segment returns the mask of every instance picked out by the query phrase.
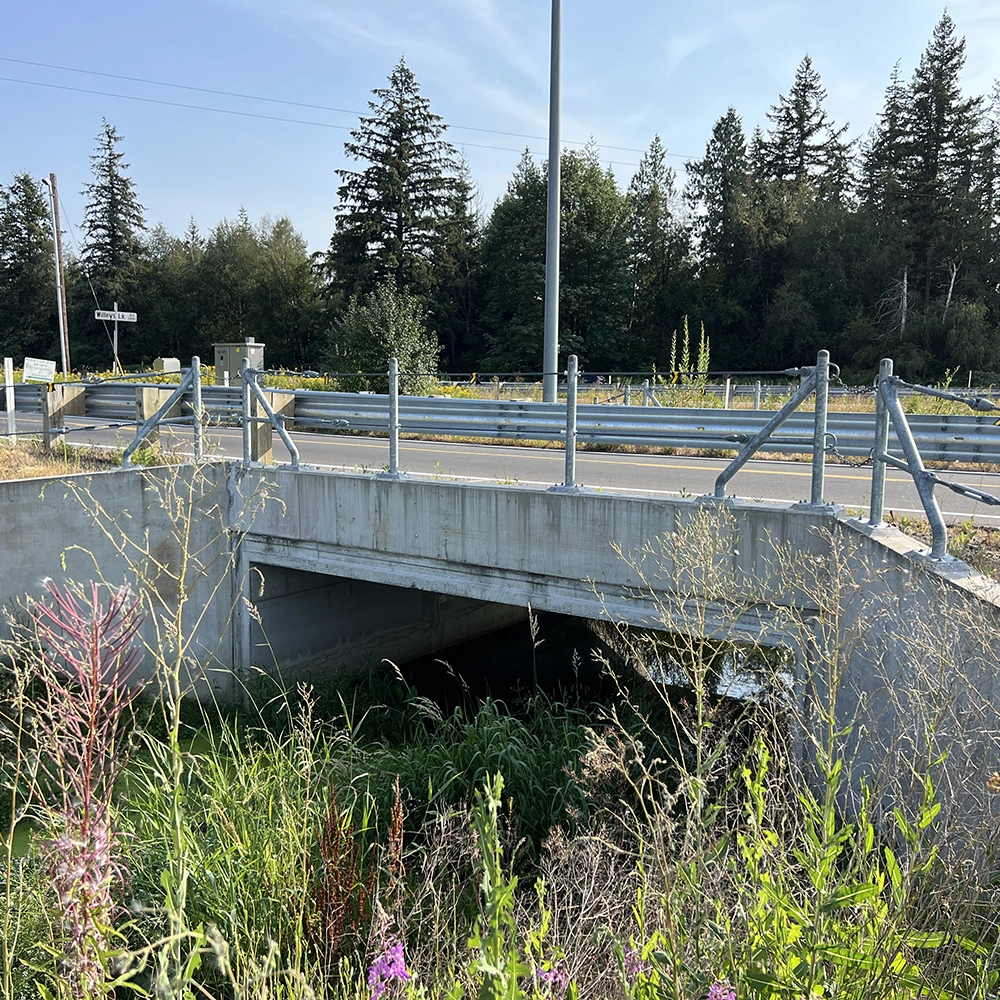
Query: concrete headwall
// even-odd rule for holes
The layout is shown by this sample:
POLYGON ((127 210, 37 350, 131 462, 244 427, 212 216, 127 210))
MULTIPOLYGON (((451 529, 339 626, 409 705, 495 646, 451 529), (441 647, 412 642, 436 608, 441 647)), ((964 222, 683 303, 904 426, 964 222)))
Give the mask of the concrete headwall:
MULTIPOLYGON (((121 470, 75 476, 0 483, 0 604, 23 622, 25 598, 42 598, 46 577, 59 583, 95 580, 118 586, 128 582, 148 594, 142 636, 152 648, 165 645, 157 637, 158 622, 163 636, 173 630, 164 627, 180 610, 185 658, 202 665, 231 667, 233 650, 232 620, 234 588, 229 552, 229 502, 223 465, 196 470, 189 466, 175 469, 121 470)), ((222 695, 231 691, 231 675, 216 671, 210 675, 222 695)), ((152 656, 146 655, 142 669, 149 677, 155 669, 152 656)), ((6 620, 0 627, 5 638, 11 635, 6 620)), ((167 640, 167 654, 177 653, 167 640)))

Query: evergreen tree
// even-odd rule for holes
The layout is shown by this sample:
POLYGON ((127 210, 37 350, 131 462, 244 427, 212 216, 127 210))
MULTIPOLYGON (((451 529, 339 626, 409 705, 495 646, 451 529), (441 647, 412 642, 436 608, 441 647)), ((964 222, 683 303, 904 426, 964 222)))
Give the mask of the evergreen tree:
MULTIPOLYGON (((560 296, 559 342, 561 355, 577 354, 583 364, 599 371, 622 366, 626 347, 623 333, 627 320, 630 281, 626 245, 627 203, 610 172, 602 170, 592 148, 562 154, 560 296)), ((482 263, 485 277, 484 319, 487 353, 483 366, 492 371, 540 371, 543 336, 543 313, 547 171, 536 167, 526 150, 505 195, 496 205, 484 234, 482 263)))
POLYGON ((673 217, 672 204, 675 197, 675 172, 666 165, 666 151, 657 135, 643 156, 627 192, 627 226, 626 235, 631 288, 628 328, 628 351, 636 364, 646 365, 653 361, 661 364, 678 315, 685 314, 684 305, 676 300, 688 289, 678 287, 687 284, 688 274, 689 237, 686 229, 673 217))
POLYGON ((433 264, 444 236, 444 231, 455 210, 458 167, 455 150, 443 137, 446 127, 441 118, 430 110, 430 101, 421 95, 414 75, 401 59, 390 75, 388 87, 373 90, 376 100, 368 102, 373 114, 362 119, 344 148, 349 157, 365 165, 361 170, 337 170, 340 181, 337 222, 325 265, 335 291, 346 301, 352 296, 363 296, 390 278, 398 289, 427 299, 434 284, 433 264))
POLYGON ((91 157, 93 181, 84 187, 83 192, 87 199, 83 224, 84 238, 82 249, 83 261, 100 298, 123 298, 131 271, 142 252, 142 235, 146 229, 142 205, 138 202, 135 185, 127 173, 129 166, 118 146, 123 139, 105 118, 96 151, 91 157))
POLYGON ((172 235, 161 225, 156 225, 147 235, 134 291, 130 296, 130 308, 138 313, 139 323, 121 326, 120 358, 125 365, 147 365, 157 356, 176 357, 185 365, 194 354, 200 354, 207 363, 212 356, 199 342, 197 336, 201 315, 197 283, 200 254, 194 258, 182 240, 172 235))
POLYGON ((488 371, 541 371, 545 246, 546 182, 543 172, 525 149, 504 196, 496 204, 484 230, 482 257, 484 281, 484 320, 486 353, 482 364, 488 371))
POLYGON ((884 219, 891 219, 899 212, 907 152, 907 125, 911 112, 909 106, 910 94, 903 81, 898 61, 894 66, 885 95, 883 108, 876 126, 869 134, 868 139, 861 151, 861 171, 860 196, 865 207, 877 213, 884 219))
POLYGON ((595 370, 607 370, 622 367, 628 346, 624 333, 628 319, 630 276, 628 264, 627 230, 629 217, 627 199, 620 190, 610 169, 601 170, 595 147, 589 145, 582 150, 563 153, 561 168, 561 225, 559 342, 561 355, 577 354, 581 364, 595 370))
POLYGON ((257 305, 259 329, 258 337, 268 345, 267 355, 270 367, 281 366, 302 370, 319 366, 324 345, 321 335, 320 308, 320 286, 303 237, 294 228, 289 219, 283 217, 274 221, 262 220, 257 234, 263 257, 257 296, 257 305))
POLYGON ((835 128, 823 107, 827 94, 814 67, 810 56, 806 55, 799 65, 789 95, 780 95, 778 105, 772 106, 767 116, 772 125, 763 149, 764 177, 798 187, 808 183, 822 196, 838 199, 844 196, 848 181, 848 146, 841 140, 848 127, 835 128))
POLYGON ((58 343, 52 237, 47 206, 39 185, 27 173, 15 174, 9 186, 0 185, 0 355, 22 358, 24 354, 54 357, 58 352, 58 343))
POLYGON ((265 268, 264 254, 258 235, 242 207, 235 221, 223 219, 211 230, 198 271, 198 286, 202 312, 202 334, 207 342, 242 342, 249 336, 266 342, 266 332, 261 326, 258 311, 258 294, 265 268))
MULTIPOLYGON (((80 260, 68 262, 66 271, 69 324, 74 339, 73 362, 85 367, 110 368, 112 359, 111 325, 94 319, 95 295, 100 308, 109 310, 117 300, 120 308, 131 310, 138 301, 138 284, 143 268, 145 222, 142 205, 138 201, 134 183, 127 173, 129 166, 118 146, 123 139, 105 118, 91 162, 93 180, 82 191, 86 199, 80 260)), ((125 357, 129 356, 128 345, 144 335, 140 329, 131 329, 121 343, 126 346, 125 357)))
POLYGON ((911 245, 916 267, 916 282, 926 307, 932 299, 954 292, 955 268, 965 268, 975 252, 982 206, 976 187, 977 156, 982 139, 981 131, 982 98, 963 98, 959 78, 965 62, 965 39, 957 37, 954 23, 946 11, 937 25, 912 80, 907 118, 906 161, 904 184, 911 245))
POLYGON ((760 246, 756 184, 752 165, 764 142, 760 129, 755 132, 753 148, 748 152, 742 121, 735 108, 731 107, 714 125, 703 159, 685 164, 688 176, 685 196, 693 208, 693 225, 702 303, 700 313, 712 333, 716 358, 724 364, 743 364, 758 335, 754 312, 760 278, 760 246))
POLYGON ((448 364, 453 369, 467 369, 478 365, 482 353, 480 260, 481 254, 481 228, 479 218, 473 207, 476 195, 467 164, 463 162, 456 182, 452 208, 442 228, 442 238, 434 258, 434 287, 432 291, 431 316, 448 364))
POLYGON ((732 273, 747 256, 747 220, 752 197, 752 181, 751 164, 741 120, 734 107, 730 108, 715 124, 703 159, 687 163, 688 182, 686 196, 696 209, 694 228, 702 260, 727 274, 732 273))

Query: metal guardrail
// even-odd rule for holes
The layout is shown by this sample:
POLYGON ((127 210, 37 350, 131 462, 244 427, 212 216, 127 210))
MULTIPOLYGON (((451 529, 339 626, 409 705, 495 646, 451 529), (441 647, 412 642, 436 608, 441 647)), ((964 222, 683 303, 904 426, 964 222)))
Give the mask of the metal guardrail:
MULTIPOLYGON (((645 446, 736 448, 759 432, 773 416, 774 411, 731 410, 580 404, 577 409, 577 433, 579 442, 645 446)), ((566 432, 562 404, 403 396, 399 398, 401 432, 426 435, 482 437, 513 441, 562 440, 566 432)), ((1000 463, 1000 428, 988 416, 916 415, 908 418, 924 457, 939 461, 1000 463)), ((336 420, 345 421, 352 431, 385 433, 388 426, 389 396, 296 391, 294 423, 304 426, 330 426, 336 420)), ((868 459, 875 444, 875 419, 872 413, 829 413, 827 430, 829 446, 842 456, 868 459)), ((781 453, 812 452, 813 413, 800 411, 792 413, 767 444, 766 450, 781 453)))
MULTIPOLYGON (((581 403, 577 409, 577 440, 582 443, 663 447, 736 449, 763 429, 776 411, 736 410, 594 404, 581 403)), ((565 412, 562 404, 522 401, 399 396, 399 416, 401 433, 448 437, 474 437, 511 441, 560 441, 565 439, 565 412)), ((908 415, 908 424, 924 461, 1000 464, 1000 429, 994 415, 908 415)), ((304 428, 346 429, 364 433, 387 433, 389 421, 389 396, 307 390, 267 390, 276 394, 294 394, 294 415, 288 424, 304 428)), ((870 459, 875 445, 875 416, 870 413, 833 413, 827 416, 827 449, 833 454, 856 459, 870 459)), ((86 387, 86 416, 101 420, 126 421, 135 419, 135 391, 146 384, 107 383, 86 387)), ((793 412, 769 440, 764 450, 781 454, 811 453, 814 418, 810 410, 793 412)), ((242 388, 237 386, 203 386, 204 422, 240 424, 242 388)), ((15 387, 16 407, 22 413, 41 413, 41 385, 19 385, 15 387)), ((189 392, 181 399, 182 413, 190 416, 194 407, 189 392)), ((902 447, 894 440, 888 450, 893 457, 903 458, 902 447)))

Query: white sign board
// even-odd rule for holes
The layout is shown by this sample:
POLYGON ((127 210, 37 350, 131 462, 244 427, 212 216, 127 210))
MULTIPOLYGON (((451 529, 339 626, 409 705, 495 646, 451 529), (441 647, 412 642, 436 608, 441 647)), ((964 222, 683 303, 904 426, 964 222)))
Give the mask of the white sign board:
POLYGON ((120 322, 137 322, 137 313, 112 310, 95 310, 95 319, 120 322))
POLYGON ((54 381, 57 362, 25 357, 24 361, 22 383, 36 382, 49 383, 54 381))

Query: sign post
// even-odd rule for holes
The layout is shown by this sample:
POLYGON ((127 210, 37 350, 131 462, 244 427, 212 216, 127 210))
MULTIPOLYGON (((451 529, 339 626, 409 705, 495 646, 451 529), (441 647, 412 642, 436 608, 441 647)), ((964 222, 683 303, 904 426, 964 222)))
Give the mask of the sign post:
POLYGON ((95 310, 95 319, 114 322, 113 343, 113 374, 120 374, 122 370, 118 355, 118 322, 137 322, 137 314, 134 312, 118 311, 118 301, 115 301, 113 310, 95 310))

